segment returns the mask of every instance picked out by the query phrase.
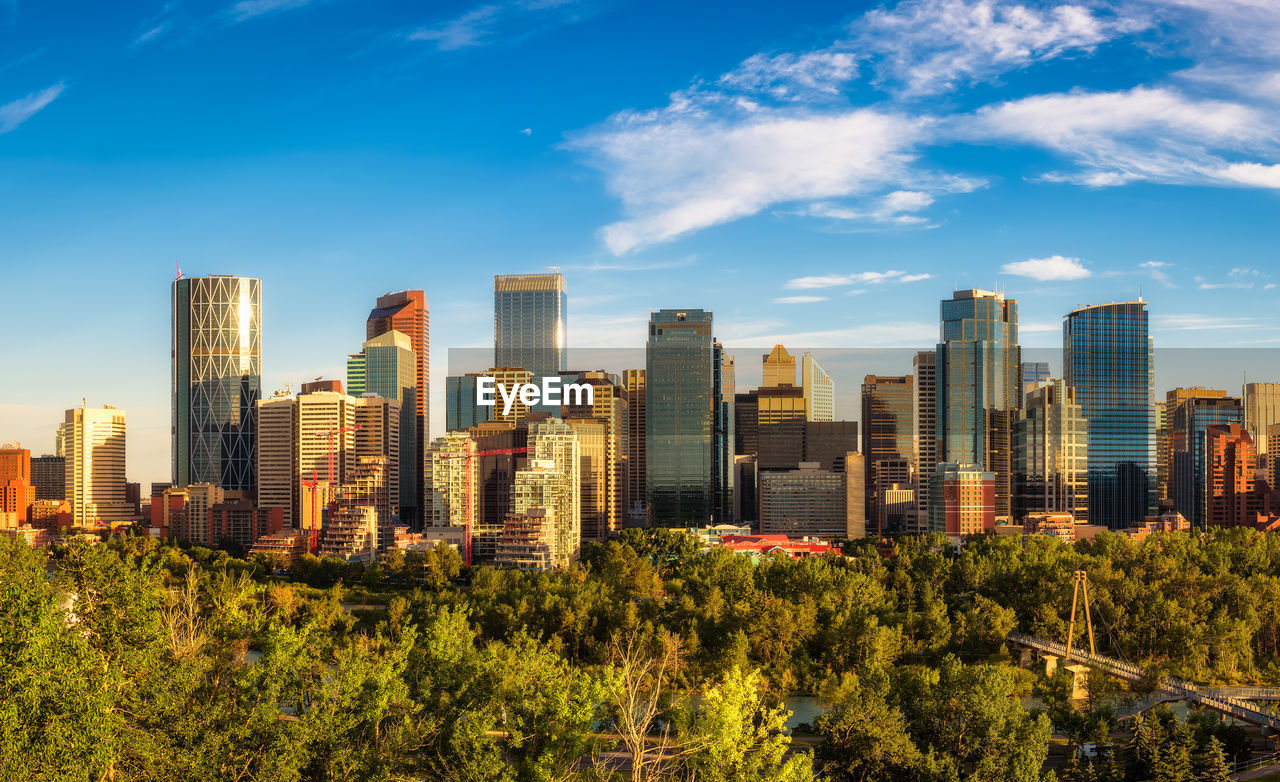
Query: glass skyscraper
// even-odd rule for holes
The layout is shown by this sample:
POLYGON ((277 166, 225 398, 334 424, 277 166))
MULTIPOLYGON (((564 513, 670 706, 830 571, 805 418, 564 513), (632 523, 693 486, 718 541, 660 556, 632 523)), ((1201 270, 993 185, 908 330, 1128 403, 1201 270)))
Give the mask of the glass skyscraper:
POLYGON ((1149 335, 1146 302, 1130 302, 1079 307, 1065 317, 1064 325, 1064 381, 1075 390, 1075 399, 1086 422, 1088 435, 1087 504, 1090 523, 1114 529, 1124 529, 1156 511, 1156 444, 1155 440, 1153 347, 1149 335))
POLYGON ((184 487, 194 483, 209 483, 224 489, 246 491, 256 487, 255 462, 256 404, 261 395, 261 280, 223 275, 175 279, 172 288, 172 468, 174 486, 184 487))
POLYGON ((1181 400, 1170 413, 1171 496, 1175 509, 1191 522, 1193 528, 1207 528, 1208 493, 1210 488, 1207 472, 1208 461, 1206 437, 1209 426, 1244 425, 1244 409, 1239 399, 1215 390, 1207 390, 1205 396, 1195 395, 1181 400))
POLYGON ((712 313, 701 310, 662 310, 651 313, 646 350, 646 490, 649 524, 656 526, 703 526, 711 521, 714 511, 713 482, 713 440, 721 397, 717 396, 715 363, 717 359, 712 332, 712 313))
POLYGON ((1009 518, 1011 512, 1012 427, 1017 418, 1021 400, 1020 369, 1016 300, 1006 300, 1002 293, 979 290, 956 291, 951 299, 941 301, 940 334, 936 361, 938 461, 964 465, 974 465, 995 474, 994 493, 995 517, 1009 518))
POLYGON ((494 279, 495 367, 521 367, 531 372, 535 378, 558 375, 566 367, 567 331, 567 290, 563 274, 547 274, 496 275, 494 279))
POLYGON ((417 379, 417 359, 410 336, 393 329, 368 340, 363 345, 361 353, 349 355, 347 365, 347 393, 356 397, 369 393, 388 399, 395 399, 399 404, 399 437, 398 441, 399 497, 397 501, 402 521, 412 524, 418 523, 418 487, 421 473, 417 460, 417 412, 418 402, 417 379))

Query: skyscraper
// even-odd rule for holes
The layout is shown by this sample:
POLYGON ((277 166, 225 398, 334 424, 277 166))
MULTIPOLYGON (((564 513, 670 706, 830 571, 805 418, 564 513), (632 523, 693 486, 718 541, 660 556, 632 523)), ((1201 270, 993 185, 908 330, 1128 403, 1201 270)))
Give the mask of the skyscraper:
POLYGON ((1270 426, 1280 422, 1280 382, 1255 382, 1245 384, 1243 390, 1245 424, 1254 443, 1259 457, 1267 457, 1269 453, 1267 438, 1267 433, 1270 426))
POLYGON ((1257 453, 1254 442, 1247 429, 1239 424, 1209 426, 1205 432, 1205 527, 1231 527, 1255 525, 1262 510, 1262 496, 1255 490, 1257 453))
POLYGON ((713 443, 716 402, 712 313, 698 309, 684 310, 665 309, 651 313, 646 348, 646 444, 648 517, 653 526, 701 526, 710 522, 714 513, 713 482, 713 443))
POLYGON ((913 398, 914 408, 913 467, 915 471, 915 500, 917 508, 917 520, 921 527, 928 518, 928 479, 938 461, 937 412, 937 392, 936 351, 920 351, 913 356, 913 398))
POLYGON ((762 387, 796 386, 796 362, 794 356, 787 351, 781 344, 776 344, 769 353, 762 356, 762 387))
POLYGON ((941 302, 940 342, 937 347, 937 374, 939 459, 949 463, 975 465, 994 474, 994 506, 996 518, 1009 518, 1011 511, 1011 433, 1021 400, 1017 302, 998 293, 980 290, 964 290, 941 302))
POLYGON ((627 485, 628 517, 641 520, 645 518, 647 474, 646 452, 647 406, 646 369, 628 369, 623 371, 623 384, 626 391, 628 404, 627 417, 627 438, 628 452, 627 485))
POLYGON ((718 523, 726 523, 733 519, 734 463, 734 410, 735 374, 734 361, 719 341, 714 341, 713 348, 713 444, 712 469, 713 517, 718 523))
POLYGON ((355 397, 371 394, 396 401, 398 422, 397 451, 388 467, 398 467, 398 475, 387 475, 385 484, 397 489, 399 496, 393 503, 399 510, 399 519, 412 525, 419 523, 418 490, 422 470, 417 459, 417 406, 418 402, 416 356, 409 336, 397 330, 391 330, 370 339, 363 344, 362 352, 348 357, 347 393, 355 397))
POLYGON ((557 376, 567 363, 567 291, 564 277, 559 272, 551 274, 496 275, 494 281, 495 367, 521 367, 531 372, 535 378, 557 376))
POLYGON ((65 461, 65 484, 68 500, 71 504, 72 522, 77 525, 107 524, 132 520, 134 515, 125 497, 126 473, 126 411, 107 405, 100 408, 75 407, 66 411, 64 421, 58 431, 59 450, 65 461))
POLYGON ((1155 451, 1153 349, 1149 335, 1146 302, 1140 301, 1079 307, 1065 317, 1064 325, 1064 381, 1075 390, 1075 399, 1088 426, 1088 509, 1090 523, 1116 529, 1126 528, 1156 511, 1156 455, 1155 451))
POLYGON ((880 463, 904 464, 909 466, 914 456, 914 412, 915 402, 913 375, 897 376, 866 375, 862 387, 862 442, 866 468, 865 485, 868 491, 867 513, 870 518, 879 518, 876 490, 899 482, 904 489, 909 486, 909 476, 900 476, 898 467, 894 468, 894 480, 891 484, 877 477, 880 463))
POLYGON ((379 296, 366 321, 366 341, 394 330, 409 336, 416 366, 416 383, 415 408, 411 417, 402 407, 402 414, 407 421, 416 419, 414 433, 414 460, 408 471, 414 473, 416 496, 413 505, 415 511, 414 522, 419 519, 425 503, 421 477, 424 471, 426 446, 430 439, 429 393, 430 379, 429 353, 430 343, 430 321, 428 304, 423 290, 408 290, 379 296))
MULTIPOLYGON (((561 416, 569 424, 573 418, 589 418, 601 421, 604 450, 600 473, 603 484, 602 506, 605 514, 603 524, 589 530, 586 523, 587 515, 583 510, 584 538, 602 539, 623 527, 629 510, 628 491, 629 455, 629 394, 616 376, 600 371, 583 371, 572 382, 590 385, 593 389, 592 404, 562 405, 561 416)), ((583 450, 584 456, 589 449, 584 441, 583 450)), ((584 469, 584 486, 587 480, 584 469)))
POLYGON ((1210 426, 1243 426, 1243 407, 1239 398, 1215 395, 1211 396, 1193 396, 1182 400, 1172 412, 1170 430, 1170 446, 1172 458, 1171 479, 1171 494, 1175 509, 1190 521, 1193 528, 1202 529, 1208 524, 1208 497, 1211 490, 1207 476, 1209 453, 1207 435, 1210 426))
POLYGON ((1069 513, 1081 524, 1087 519, 1087 427, 1073 389, 1059 378, 1040 382, 1025 395, 1023 415, 1014 427, 1014 518, 1020 523, 1028 514, 1069 513))
POLYGON ((172 474, 175 487, 205 482, 229 490, 246 491, 256 489, 255 460, 256 404, 261 395, 261 284, 259 279, 221 275, 175 279, 172 288, 172 474))
POLYGON ((834 383, 832 377, 808 352, 802 356, 801 369, 801 383, 804 395, 807 420, 814 422, 830 422, 835 420, 834 409, 834 383))

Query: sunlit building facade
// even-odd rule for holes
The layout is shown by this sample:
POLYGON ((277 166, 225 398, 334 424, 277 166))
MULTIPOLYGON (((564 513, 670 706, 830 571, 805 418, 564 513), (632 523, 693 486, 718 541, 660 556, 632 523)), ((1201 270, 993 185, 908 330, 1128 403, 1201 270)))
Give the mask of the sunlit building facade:
POLYGON ((711 524, 715 509, 713 493, 713 439, 718 398, 715 387, 712 313, 702 310, 666 310, 651 312, 646 349, 646 422, 647 512, 651 525, 683 527, 711 524))
POLYGON ((538 378, 558 375, 566 367, 567 333, 567 289, 563 274, 536 274, 497 275, 494 279, 495 349, 495 366, 524 368, 538 378))

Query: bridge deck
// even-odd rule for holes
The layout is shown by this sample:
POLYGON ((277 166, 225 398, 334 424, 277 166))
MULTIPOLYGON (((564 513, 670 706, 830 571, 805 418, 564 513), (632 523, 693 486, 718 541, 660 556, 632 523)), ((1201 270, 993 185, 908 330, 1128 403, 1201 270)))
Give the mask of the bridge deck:
MULTIPOLYGON (((1280 717, 1267 713, 1240 696, 1269 700, 1280 699, 1280 691, 1266 688, 1202 688, 1177 677, 1167 676, 1158 681, 1158 694, 1165 700, 1181 700, 1257 725, 1280 731, 1280 717)), ((1062 658, 1065 664, 1077 662, 1133 683, 1148 681, 1149 677, 1142 669, 1114 658, 1095 654, 1073 647, 1068 660, 1066 645, 1016 632, 1008 634, 1008 640, 1016 644, 1062 658)))

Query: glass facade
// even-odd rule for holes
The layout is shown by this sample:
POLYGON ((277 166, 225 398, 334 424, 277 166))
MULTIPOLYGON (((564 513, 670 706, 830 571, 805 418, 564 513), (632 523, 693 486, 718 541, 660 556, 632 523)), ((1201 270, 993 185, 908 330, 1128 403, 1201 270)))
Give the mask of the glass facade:
POLYGON ((994 505, 996 518, 1009 518, 1012 509, 1011 446, 1012 425, 1017 419, 1021 396, 1020 371, 1016 300, 1006 300, 1001 293, 978 290, 956 291, 952 299, 941 301, 941 324, 936 366, 938 452, 935 457, 942 462, 976 465, 994 474, 994 505))
POLYGON ((1172 450, 1171 497, 1175 509, 1185 517, 1194 528, 1207 528, 1207 509, 1210 486, 1207 477, 1208 463, 1206 441, 1207 430, 1213 426, 1244 425, 1244 410, 1240 399, 1223 395, 1212 397, 1192 396, 1181 401, 1172 412, 1170 433, 1172 450))
POLYGON ((1074 390, 1061 379, 1037 380, 1041 385, 1025 395, 1023 414, 1014 429, 1014 518, 1020 522, 1030 513, 1069 513, 1082 523, 1087 517, 1087 461, 1088 445, 1087 424, 1075 399, 1074 390))
POLYGON ((261 395, 261 282, 256 279, 218 275, 174 280, 172 291, 172 466, 174 486, 184 487, 196 483, 209 483, 227 490, 249 491, 256 487, 255 454, 256 404, 261 395))
POLYGON ((530 371, 536 378, 558 375, 566 366, 567 332, 567 291, 564 278, 560 273, 548 274, 500 275, 494 277, 495 367, 520 367, 530 371))
POLYGON ((713 346, 713 364, 714 374, 713 383, 714 425, 713 448, 713 486, 714 508, 713 520, 717 523, 728 523, 733 519, 734 465, 734 402, 736 378, 734 359, 726 353, 722 344, 716 341, 713 346))
POLYGON ((1088 510, 1090 523, 1122 530, 1156 511, 1156 445, 1155 438, 1153 350, 1148 331, 1148 313, 1144 301, 1080 307, 1066 316, 1064 324, 1064 379, 1073 390, 1088 428, 1088 510))
POLYGON ((698 527, 710 523, 713 515, 713 439, 718 398, 715 386, 715 355, 711 313, 701 310, 663 310, 651 313, 646 350, 646 490, 648 519, 652 526, 698 527))
POLYGON ((419 471, 417 467, 417 359, 409 336, 398 331, 389 331, 365 342, 362 351, 363 361, 357 366, 358 374, 353 376, 348 362, 348 393, 353 396, 369 393, 399 402, 399 503, 401 520, 417 524, 419 471), (358 393, 353 382, 358 380, 361 384, 358 393))

